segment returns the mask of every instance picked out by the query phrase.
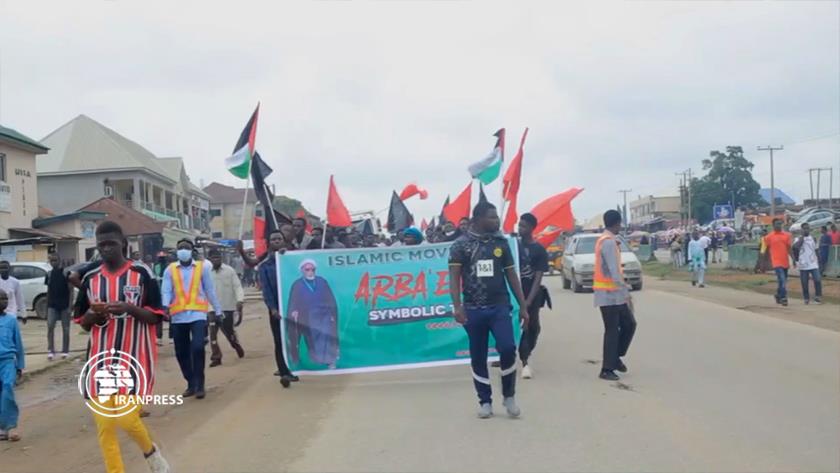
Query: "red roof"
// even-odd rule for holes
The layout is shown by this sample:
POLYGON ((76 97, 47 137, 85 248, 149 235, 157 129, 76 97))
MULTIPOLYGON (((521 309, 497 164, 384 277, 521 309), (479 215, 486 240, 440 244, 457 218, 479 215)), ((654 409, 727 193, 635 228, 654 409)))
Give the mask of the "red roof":
MULTIPOLYGON (((224 204, 237 203, 241 204, 243 201, 245 189, 236 188, 215 182, 213 182, 203 189, 211 198, 211 203, 224 204)), ((253 203, 257 202, 257 199, 253 189, 248 189, 248 203, 253 203)))
POLYGON ((120 203, 109 197, 103 197, 78 210, 96 211, 106 213, 106 219, 113 221, 120 225, 125 235, 130 236, 161 233, 165 225, 163 222, 159 222, 144 214, 120 203))

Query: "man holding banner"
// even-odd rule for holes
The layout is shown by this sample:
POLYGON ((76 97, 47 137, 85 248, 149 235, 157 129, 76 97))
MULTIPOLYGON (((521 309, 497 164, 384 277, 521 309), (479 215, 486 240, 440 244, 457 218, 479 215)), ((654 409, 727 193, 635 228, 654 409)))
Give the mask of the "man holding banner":
POLYGON ((296 382, 300 379, 291 373, 287 365, 283 353, 283 345, 282 334, 280 325, 282 321, 279 309, 276 253, 285 251, 287 243, 283 234, 279 230, 269 234, 268 253, 266 258, 260 265, 258 270, 260 285, 265 303, 269 311, 269 323, 274 344, 275 359, 278 370, 275 374, 281 377, 280 383, 284 388, 288 388, 292 382, 296 382))
POLYGON ((493 333, 500 358, 504 404, 509 416, 518 417, 521 412, 515 401, 516 352, 508 284, 519 302, 521 323, 527 326, 528 322, 527 306, 516 270, 513 255, 507 240, 499 233, 500 220, 495 207, 487 202, 481 202, 473 209, 473 229, 454 242, 450 250, 449 266, 450 280, 450 292, 456 321, 464 326, 468 336, 473 379, 480 405, 478 416, 483 419, 492 417, 492 395, 487 364, 489 334, 493 333))

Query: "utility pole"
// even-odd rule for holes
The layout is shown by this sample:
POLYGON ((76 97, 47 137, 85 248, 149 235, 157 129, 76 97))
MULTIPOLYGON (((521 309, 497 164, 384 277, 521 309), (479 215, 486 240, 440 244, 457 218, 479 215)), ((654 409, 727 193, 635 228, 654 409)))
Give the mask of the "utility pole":
POLYGON ((626 229, 629 223, 627 216, 627 194, 633 190, 631 189, 628 189, 624 190, 619 190, 618 192, 623 194, 623 218, 625 225, 625 232, 626 234, 626 229))
POLYGON ((769 145, 765 147, 757 147, 757 150, 762 151, 770 151, 770 160, 771 182, 771 188, 770 192, 771 202, 771 214, 774 219, 776 215, 775 209, 776 209, 775 193, 774 174, 774 168, 773 151, 779 150, 783 150, 785 148, 781 145, 776 147, 769 145))
POLYGON ((821 171, 828 171, 829 175, 829 210, 832 206, 833 188, 833 168, 809 168, 809 177, 811 188, 811 200, 815 202, 815 207, 820 207, 820 198, 821 194, 820 190, 821 180, 821 171), (815 171, 817 174, 816 200, 814 196, 813 185, 813 174, 815 171))
POLYGON ((686 209, 686 199, 685 190, 686 172, 676 172, 674 175, 680 177, 679 193, 680 197, 680 216, 681 226, 686 226, 686 218, 687 214, 686 209))
POLYGON ((689 225, 691 225, 692 215, 692 204, 691 191, 692 175, 692 171, 690 167, 686 172, 688 177, 686 187, 688 206, 688 217, 689 225))

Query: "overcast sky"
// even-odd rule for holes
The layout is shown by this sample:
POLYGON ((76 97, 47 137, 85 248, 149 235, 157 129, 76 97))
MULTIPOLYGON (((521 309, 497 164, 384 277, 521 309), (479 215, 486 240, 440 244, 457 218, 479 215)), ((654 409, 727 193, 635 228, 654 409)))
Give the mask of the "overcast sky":
MULTIPOLYGON (((351 210, 384 209, 392 192, 413 180, 430 190, 429 201, 408 201, 417 217, 437 215, 445 195, 458 193, 468 182, 467 165, 489 153, 496 128, 508 128, 507 160, 512 158, 524 127, 529 127, 519 208, 526 210, 542 199, 574 185, 586 188, 573 205, 579 220, 617 205, 620 189, 633 189, 632 194, 677 195, 677 172, 690 168, 697 172, 710 151, 740 144, 755 164, 757 181, 769 188, 769 157, 756 145, 786 145, 776 158, 776 185, 798 200, 809 196, 809 167, 835 167, 835 195, 840 195, 840 3, 830 1, 742 2, 631 2, 352 1, 274 2, 148 1, 42 1, 0 0, 1 124, 39 139, 79 114, 88 115, 161 156, 183 156, 192 180, 243 185, 222 166, 257 101, 262 103, 256 148, 276 171, 270 179, 280 193, 300 198, 311 211, 322 215, 330 173, 351 210)), ((489 189, 490 199, 498 199, 498 189, 489 189)))

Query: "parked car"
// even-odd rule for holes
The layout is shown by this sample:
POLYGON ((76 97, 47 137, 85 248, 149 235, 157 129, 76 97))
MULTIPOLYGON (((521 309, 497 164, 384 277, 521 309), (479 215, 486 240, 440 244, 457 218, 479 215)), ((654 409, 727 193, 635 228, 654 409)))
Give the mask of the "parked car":
POLYGON ((810 226, 812 231, 817 232, 821 226, 833 224, 835 220, 835 216, 831 211, 825 210, 812 212, 805 215, 790 226, 790 232, 800 232, 803 223, 808 223, 810 226))
MULTIPOLYGON (((601 234, 579 234, 572 236, 567 245, 563 258, 561 274, 563 289, 571 289, 575 292, 581 292, 592 288, 594 276, 595 252, 595 244, 601 234)), ((625 281, 632 286, 633 290, 641 290, 643 286, 641 264, 635 254, 624 241, 620 239, 622 264, 624 272, 625 281)))
POLYGON ((10 275, 20 281, 21 287, 25 300, 27 306, 27 310, 34 311, 38 318, 47 319, 47 293, 46 276, 52 268, 48 263, 36 262, 10 262, 11 270, 10 275))

